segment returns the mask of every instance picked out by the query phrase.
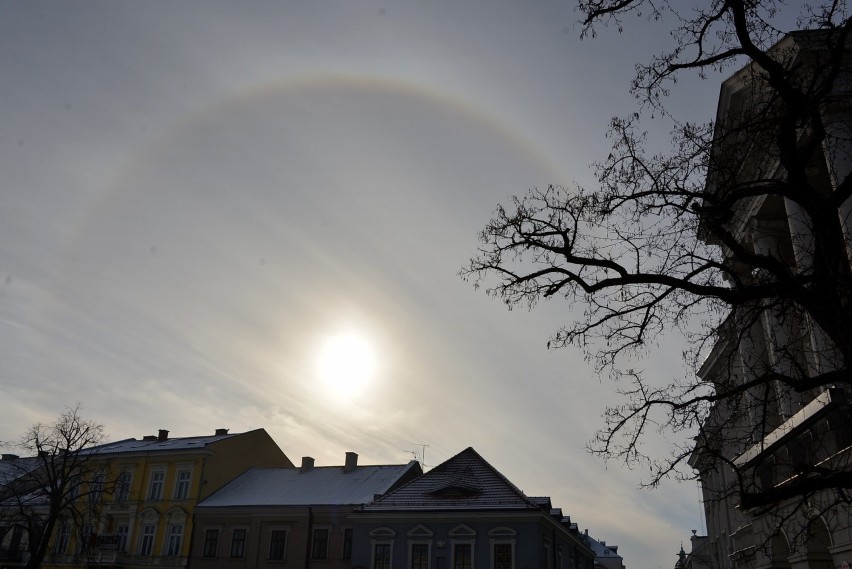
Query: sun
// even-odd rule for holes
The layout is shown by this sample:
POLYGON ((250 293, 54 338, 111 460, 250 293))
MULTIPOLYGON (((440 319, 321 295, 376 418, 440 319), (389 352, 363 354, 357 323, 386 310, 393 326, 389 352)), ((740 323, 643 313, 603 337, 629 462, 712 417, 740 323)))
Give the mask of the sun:
POLYGON ((376 371, 376 355, 370 342, 362 335, 355 332, 344 332, 329 336, 322 345, 318 353, 317 366, 319 374, 328 387, 333 390, 339 395, 354 395, 361 391, 366 384, 372 379, 376 371))

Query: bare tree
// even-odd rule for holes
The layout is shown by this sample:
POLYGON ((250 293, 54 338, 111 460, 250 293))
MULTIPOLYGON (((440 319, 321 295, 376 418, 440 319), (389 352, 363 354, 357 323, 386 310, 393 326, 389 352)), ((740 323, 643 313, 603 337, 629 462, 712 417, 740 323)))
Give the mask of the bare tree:
POLYGON ((845 500, 852 481, 847 449, 852 440, 844 392, 852 388, 852 282, 849 251, 852 244, 850 68, 852 23, 844 1, 805 5, 797 22, 804 32, 784 33, 774 24, 790 8, 775 0, 715 0, 679 13, 672 3, 653 0, 580 0, 585 35, 593 36, 602 24, 624 25, 631 12, 674 22, 672 50, 638 66, 631 88, 640 103, 636 113, 611 121, 612 153, 596 167, 598 185, 595 189, 554 186, 534 190, 499 207, 480 235, 481 245, 461 274, 512 308, 558 298, 567 302, 569 322, 550 339, 550 347, 580 346, 599 371, 619 379, 620 402, 605 411, 603 427, 589 444, 591 452, 650 469, 650 487, 667 477, 693 477, 687 461, 705 477, 723 468, 731 476, 723 497, 734 496, 743 509, 776 507, 785 520, 791 513, 779 505, 795 498, 812 506, 815 494, 831 491, 835 500, 845 500), (716 122, 680 122, 666 109, 666 96, 683 73, 736 72, 724 85, 716 122), (687 375, 665 384, 641 374, 634 360, 652 353, 660 336, 675 329, 687 339, 687 375), (695 445, 675 446, 667 457, 648 453, 642 443, 648 432, 660 430, 696 432, 695 445), (650 114, 672 121, 670 152, 647 153, 643 122, 650 114))
POLYGON ((90 507, 105 489, 104 466, 97 459, 97 446, 104 441, 103 426, 93 421, 82 418, 79 405, 66 410, 53 422, 48 424, 38 423, 28 429, 16 446, 31 457, 13 458, 0 481, 0 521, 8 530, 15 527, 22 528, 26 535, 29 557, 25 567, 32 569, 40 567, 56 538, 67 541, 62 545, 66 548, 70 532, 63 533, 62 527, 74 528, 78 535, 90 507))

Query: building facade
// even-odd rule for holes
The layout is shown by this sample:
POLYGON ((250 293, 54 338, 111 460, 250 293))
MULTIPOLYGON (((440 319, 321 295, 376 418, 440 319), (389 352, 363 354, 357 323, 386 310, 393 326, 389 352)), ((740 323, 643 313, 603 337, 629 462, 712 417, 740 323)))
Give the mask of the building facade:
MULTIPOLYGON (((852 557, 852 510, 833 488, 800 493, 787 490, 825 472, 850 472, 851 413, 844 388, 804 388, 809 378, 837 369, 837 354, 818 327, 803 313, 782 302, 767 301, 738 307, 718 330, 718 340, 697 375, 721 392, 741 392, 738 398, 730 397, 714 403, 704 424, 690 463, 700 475, 708 536, 693 536, 692 552, 679 558, 680 565, 716 569, 837 568, 852 557), (796 381, 764 381, 773 374, 796 381), (768 495, 781 496, 780 500, 763 499, 768 495)), ((771 110, 770 104, 756 99, 768 93, 758 88, 765 79, 753 64, 723 82, 717 116, 717 133, 706 190, 713 196, 725 195, 731 183, 740 188, 782 178, 775 143, 767 133, 751 131, 746 139, 730 127, 750 117, 749 110, 760 104, 771 110), (735 134, 719 136, 726 128, 735 134)), ((776 192, 756 193, 739 201, 729 231, 746 253, 771 258, 792 275, 807 279, 814 267, 813 229, 800 204, 776 192)), ((847 45, 843 61, 845 69, 820 109, 827 136, 807 165, 807 186, 826 197, 848 179, 852 166, 852 100, 849 77, 850 51, 847 45)), ((810 82, 818 66, 826 64, 819 51, 830 38, 820 32, 794 32, 774 47, 771 54, 791 70, 810 82)), ((837 209, 844 235, 852 236, 852 202, 848 200, 837 209)), ((758 270, 731 278, 762 279, 758 270)))
MULTIPOLYGON (((189 537, 192 532, 195 505, 252 466, 293 467, 292 463, 263 429, 230 435, 226 429, 218 429, 209 436, 170 438, 168 431, 160 430, 158 434, 137 439, 128 439, 93 447, 83 452, 91 453, 88 477, 77 484, 80 497, 74 514, 60 518, 43 566, 57 569, 69 567, 96 566, 131 568, 157 566, 186 567, 189 555, 189 537)), ((27 535, 10 526, 3 539, 6 547, 17 546, 19 553, 5 565, 24 565, 27 559, 27 535)), ((36 499, 34 509, 40 507, 36 499)))
POLYGON ((352 567, 375 569, 593 569, 595 556, 573 523, 558 509, 551 508, 550 499, 527 497, 473 449, 468 448, 410 483, 356 510, 350 518, 353 529, 352 567))
POLYGON ((354 509, 423 474, 419 463, 414 461, 401 465, 357 465, 357 453, 347 452, 344 466, 315 466, 312 458, 305 456, 299 469, 251 469, 199 504, 196 510, 191 556, 194 569, 239 569, 247 567, 258 569, 288 567, 327 569, 351 568, 353 547, 353 529, 348 517, 354 509))

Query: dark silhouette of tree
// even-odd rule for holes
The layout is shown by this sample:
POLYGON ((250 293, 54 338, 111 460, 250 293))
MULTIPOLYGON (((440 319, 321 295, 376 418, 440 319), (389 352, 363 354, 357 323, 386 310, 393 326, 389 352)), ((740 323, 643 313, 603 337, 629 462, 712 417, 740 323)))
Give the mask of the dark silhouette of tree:
POLYGON ((548 347, 579 346, 600 372, 619 380, 619 402, 605 411, 603 426, 588 446, 593 453, 622 460, 651 474, 644 484, 655 486, 665 477, 694 477, 686 462, 708 476, 722 465, 733 474, 720 493, 736 496, 743 509, 770 507, 830 490, 842 501, 852 484, 847 448, 852 441, 844 392, 852 388, 852 248, 850 68, 852 24, 844 2, 806 4, 797 21, 803 31, 787 34, 774 25, 790 8, 777 1, 730 0, 703 2, 680 13, 672 3, 649 0, 581 0, 583 35, 595 36, 601 25, 623 26, 631 14, 674 21, 672 49, 639 66, 630 88, 638 101, 638 112, 610 122, 611 154, 596 166, 597 188, 537 188, 497 210, 480 235, 479 250, 460 274, 512 308, 559 298, 566 302, 568 322, 549 341, 548 347), (666 108, 666 96, 683 73, 706 75, 711 72, 735 73, 724 85, 716 123, 679 122, 666 108), (665 385, 635 369, 635 359, 653 354, 661 335, 673 329, 686 337, 688 374, 665 385), (668 456, 646 452, 645 435, 660 430, 696 432, 695 445, 674 446, 668 456), (664 153, 648 153, 643 122, 650 114, 671 120, 671 149, 664 153))
MULTIPOLYGON (((75 529, 77 539, 81 539, 80 530, 87 513, 106 488, 104 465, 97 460, 97 446, 104 441, 103 426, 81 416, 79 405, 64 412, 53 422, 48 424, 37 423, 25 432, 16 446, 29 456, 14 459, 0 477, 0 524, 8 529, 16 527, 25 530, 29 556, 26 567, 32 569, 40 568, 63 523, 75 529)), ((69 534, 61 539, 70 539, 69 534)))

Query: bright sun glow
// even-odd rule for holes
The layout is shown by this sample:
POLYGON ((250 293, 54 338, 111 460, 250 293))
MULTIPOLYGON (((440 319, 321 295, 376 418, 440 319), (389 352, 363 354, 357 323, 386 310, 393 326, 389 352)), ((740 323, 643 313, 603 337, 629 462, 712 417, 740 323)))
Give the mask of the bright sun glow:
POLYGON ((358 334, 350 332, 335 335, 328 338, 321 348, 318 359, 318 367, 320 375, 327 385, 337 393, 341 395, 352 395, 359 392, 375 373, 376 369, 376 358, 373 348, 365 338, 358 334))

